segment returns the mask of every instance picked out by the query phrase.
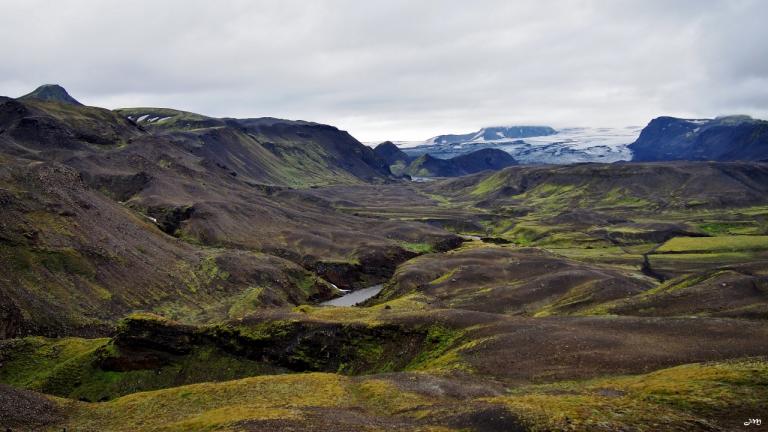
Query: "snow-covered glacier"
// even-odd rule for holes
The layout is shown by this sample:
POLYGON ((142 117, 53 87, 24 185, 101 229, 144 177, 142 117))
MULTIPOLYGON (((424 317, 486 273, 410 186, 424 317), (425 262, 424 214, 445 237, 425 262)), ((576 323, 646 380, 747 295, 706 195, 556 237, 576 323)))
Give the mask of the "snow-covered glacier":
POLYGON ((607 163, 625 160, 631 160, 632 154, 628 146, 636 140, 642 128, 638 126, 626 127, 572 127, 558 129, 552 134, 519 138, 498 137, 494 140, 492 134, 481 133, 467 134, 471 139, 464 141, 442 143, 434 138, 424 141, 402 141, 394 143, 410 156, 417 156, 427 153, 435 157, 447 159, 484 148, 496 148, 509 152, 520 164, 562 164, 586 162, 603 162, 607 163))

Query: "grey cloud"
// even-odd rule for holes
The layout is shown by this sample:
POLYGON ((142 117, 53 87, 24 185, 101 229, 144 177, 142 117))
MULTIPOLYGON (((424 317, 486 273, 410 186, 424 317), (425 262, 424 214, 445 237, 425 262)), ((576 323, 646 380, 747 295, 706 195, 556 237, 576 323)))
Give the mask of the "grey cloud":
POLYGON ((768 117, 768 56, 767 1, 686 1, 431 1, 385 0, 251 1, 42 1, 3 1, 0 36, 5 42, 0 48, 0 94, 22 95, 42 82, 59 82, 85 103, 110 107, 144 105, 170 106, 213 115, 248 116, 267 115, 323 121, 346 129, 361 139, 422 139, 435 134, 466 131, 492 124, 527 123, 566 125, 642 125, 657 114, 709 116, 736 112, 768 117))

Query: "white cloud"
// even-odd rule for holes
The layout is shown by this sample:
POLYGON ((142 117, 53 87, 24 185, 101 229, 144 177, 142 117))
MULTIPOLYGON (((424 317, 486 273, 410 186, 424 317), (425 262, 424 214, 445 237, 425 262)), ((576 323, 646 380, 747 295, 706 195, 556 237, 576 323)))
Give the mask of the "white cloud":
POLYGON ((768 117, 768 56, 767 1, 704 1, 420 1, 398 0, 234 1, 34 1, 4 2, 0 25, 0 94, 21 95, 41 83, 59 82, 84 103, 112 107, 141 105, 168 106, 219 116, 276 116, 321 121, 344 128, 360 139, 421 139, 440 133, 469 131, 488 124, 615 125, 643 124, 656 115, 712 116, 735 112, 768 117))

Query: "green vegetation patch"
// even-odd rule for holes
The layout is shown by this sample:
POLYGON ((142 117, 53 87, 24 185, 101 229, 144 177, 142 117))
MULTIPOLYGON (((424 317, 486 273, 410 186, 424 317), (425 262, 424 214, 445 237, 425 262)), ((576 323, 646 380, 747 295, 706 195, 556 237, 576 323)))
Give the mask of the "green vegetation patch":
MULTIPOLYGON (((342 413, 354 410, 360 418, 371 416, 382 418, 401 416, 425 420, 441 419, 440 413, 459 410, 470 413, 477 409, 487 409, 489 404, 505 407, 531 431, 610 431, 627 430, 647 432, 736 429, 733 424, 717 423, 714 419, 732 418, 734 413, 759 412, 768 398, 768 364, 763 358, 746 360, 684 365, 641 375, 597 378, 592 380, 512 387, 502 396, 468 396, 460 400, 461 407, 456 405, 456 400, 436 392, 428 395, 411 391, 401 383, 431 379, 425 374, 351 378, 336 374, 322 373, 263 376, 223 382, 187 385, 158 391, 138 393, 103 403, 66 402, 69 414, 65 427, 74 430, 120 430, 126 425, 137 431, 230 430, 251 421, 279 420, 308 421, 307 414, 314 409, 335 410, 342 413)), ((452 430, 422 424, 421 430, 452 430)))
POLYGON ((464 335, 464 331, 451 329, 440 325, 434 325, 429 327, 421 352, 406 366, 406 370, 419 370, 442 371, 460 369, 465 370, 469 370, 469 366, 461 359, 459 352, 462 348, 459 343, 464 335))
POLYGON ((474 196, 484 196, 496 191, 501 188, 506 184, 507 178, 507 174, 502 171, 490 175, 477 184, 470 194, 474 196))
POLYGON ((99 366, 106 358, 120 358, 120 348, 110 343, 108 339, 89 339, 75 338, 49 339, 38 337, 5 341, 0 347, 0 357, 3 361, 3 366, 0 370, 0 382, 17 387, 40 391, 48 394, 80 400, 95 401, 109 400, 126 394, 212 380, 228 380, 249 376, 282 372, 279 368, 224 353, 212 347, 200 347, 183 356, 169 356, 155 367, 137 370, 105 370, 99 366))
POLYGON ((695 252, 702 253, 736 251, 747 251, 764 250, 768 249, 768 236, 740 236, 696 237, 676 237, 670 240, 665 243, 654 252, 659 253, 690 253, 695 252))
POLYGON ((217 430, 246 419, 287 419, 300 417, 299 408, 344 406, 355 400, 347 379, 340 375, 315 373, 314 374, 278 375, 246 378, 234 381, 195 384, 151 392, 136 393, 109 402, 96 404, 76 404, 71 407, 68 430, 124 430, 127 424, 134 431, 162 430, 166 431, 217 430))
POLYGON ((219 268, 216 259, 216 253, 203 258, 198 265, 193 267, 183 260, 178 263, 180 275, 189 291, 195 293, 217 281, 225 281, 230 277, 229 273, 219 268))
POLYGON ((417 253, 419 254, 432 253, 434 250, 432 245, 428 243, 422 243, 402 242, 402 241, 397 243, 405 249, 411 252, 417 253))
POLYGON ((521 223, 505 235, 505 237, 511 237, 514 242, 522 246, 528 246, 546 237, 552 228, 532 223, 521 223))
POLYGON ((49 339, 41 337, 30 337, 22 339, 7 340, 0 343, 0 357, 3 365, 0 369, 0 382, 17 387, 30 389, 65 396, 71 388, 71 383, 67 382, 71 377, 74 368, 75 374, 92 359, 95 351, 108 343, 109 339, 85 339, 77 338, 49 339))
POLYGON ((579 382, 564 382, 546 385, 518 387, 510 391, 510 395, 489 399, 489 401, 506 404, 513 412, 519 413, 531 431, 569 430, 588 430, 603 431, 626 430, 644 431, 673 430, 678 431, 701 430, 704 425, 714 429, 714 425, 709 419, 728 415, 730 411, 751 412, 759 411, 768 397, 768 363, 762 358, 737 361, 683 365, 643 375, 597 379, 579 382))
POLYGON ((604 195, 602 199, 596 203, 598 208, 603 207, 627 207, 648 209, 653 207, 654 203, 638 197, 632 196, 626 189, 620 188, 614 188, 604 195))
POLYGON ((40 248, 32 248, 24 246, 10 246, 0 245, 0 257, 8 260, 4 262, 7 262, 11 269, 21 272, 35 272, 44 269, 50 272, 57 273, 63 273, 84 276, 90 278, 94 276, 96 271, 94 266, 78 252, 71 248, 54 249, 40 248))
POLYGON ((262 302, 261 298, 264 292, 264 287, 249 287, 236 299, 228 311, 228 316, 231 318, 241 318, 259 307, 262 306, 262 302))
POLYGON ((760 230, 751 222, 709 222, 707 223, 703 223, 696 225, 699 229, 711 235, 756 235, 761 234, 760 230))
POLYGON ((430 282, 429 281, 430 285, 436 285, 447 281, 451 279, 456 273, 459 269, 458 268, 454 268, 445 273, 439 277, 435 279, 430 282))

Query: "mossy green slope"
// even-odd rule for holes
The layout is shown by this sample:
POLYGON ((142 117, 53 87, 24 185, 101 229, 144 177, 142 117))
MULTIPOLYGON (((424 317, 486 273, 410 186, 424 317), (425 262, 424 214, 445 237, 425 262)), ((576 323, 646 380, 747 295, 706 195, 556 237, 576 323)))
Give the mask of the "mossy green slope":
POLYGON ((169 430, 246 430, 259 425, 279 431, 303 426, 315 430, 310 424, 318 421, 317 414, 325 416, 324 427, 345 427, 348 411, 358 412, 358 427, 363 430, 391 430, 399 425, 398 430, 465 430, 457 420, 462 415, 487 412, 495 406, 497 416, 506 410, 507 421, 503 430, 574 430, 606 431, 625 430, 652 431, 662 430, 689 431, 735 429, 748 413, 759 410, 767 397, 768 365, 763 359, 686 365, 638 376, 610 377, 587 381, 492 390, 478 391, 471 385, 443 394, 434 390, 451 386, 450 382, 410 375, 355 378, 320 373, 257 377, 227 382, 198 384, 151 392, 133 394, 109 402, 92 404, 60 401, 69 413, 65 426, 72 430, 169 430))
POLYGON ((36 337, 5 341, 0 346, 0 357, 4 366, 0 369, 0 382, 14 386, 77 400, 102 401, 137 392, 170 387, 205 381, 222 381, 249 376, 279 373, 281 368, 225 353, 213 347, 201 347, 181 356, 171 356, 144 369, 128 370, 106 369, 100 366, 110 357, 119 356, 120 349, 107 339, 84 339, 78 338, 48 339, 36 337))

